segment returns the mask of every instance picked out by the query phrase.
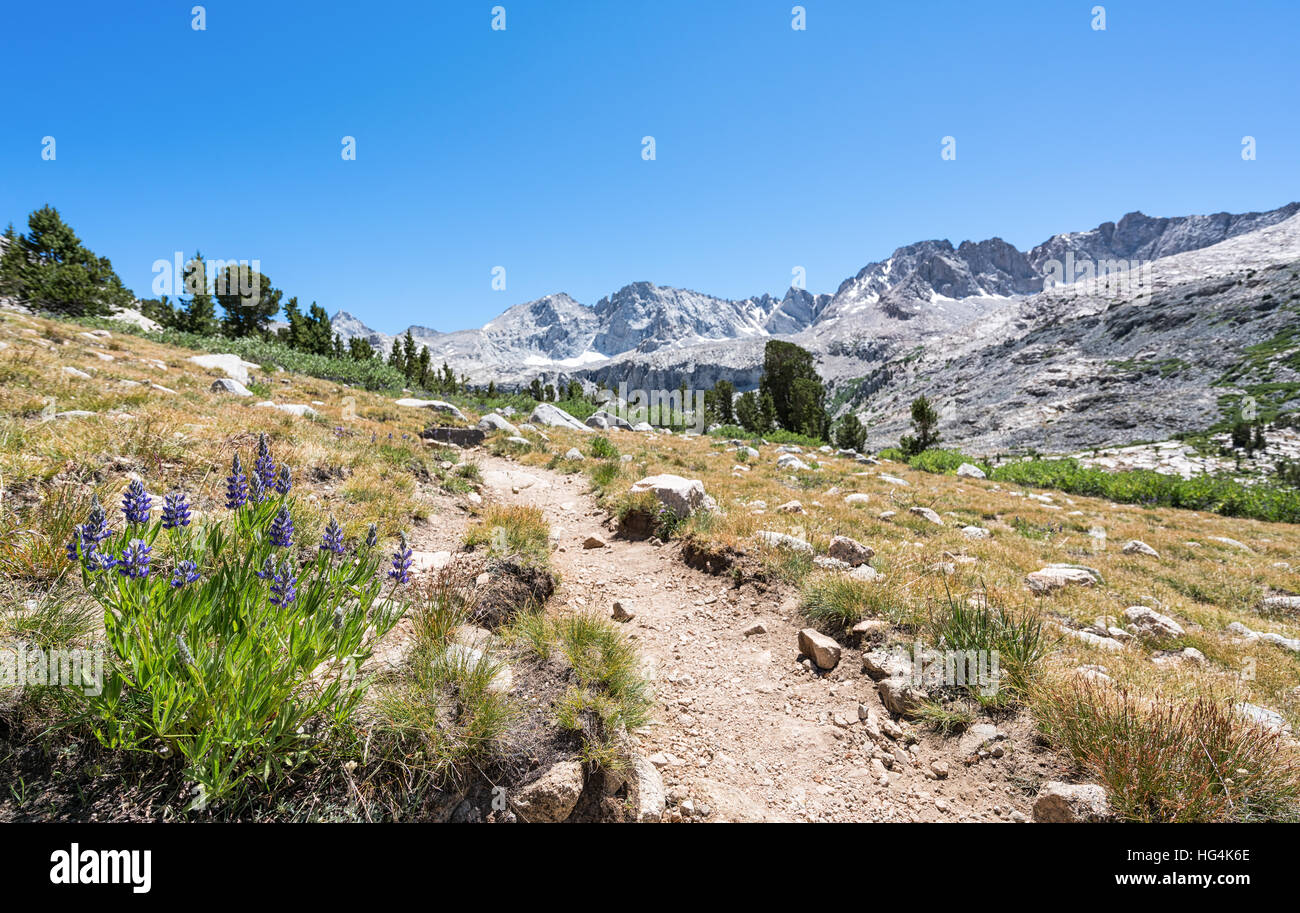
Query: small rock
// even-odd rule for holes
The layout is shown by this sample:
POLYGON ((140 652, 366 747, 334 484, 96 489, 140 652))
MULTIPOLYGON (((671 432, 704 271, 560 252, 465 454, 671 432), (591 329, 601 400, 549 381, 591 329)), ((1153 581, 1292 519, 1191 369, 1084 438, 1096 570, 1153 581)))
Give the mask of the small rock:
POLYGON ((833 537, 827 551, 828 556, 844 562, 852 567, 857 567, 864 564, 875 554, 873 549, 847 536, 838 535, 833 537))
POLYGON ((1140 554, 1159 559, 1159 554, 1154 548, 1139 540, 1130 540, 1123 545, 1122 552, 1126 554, 1140 554))
POLYGON ((921 517, 929 522, 939 526, 943 526, 944 522, 935 511, 929 508, 920 506, 915 506, 909 509, 909 513, 921 517))
POLYGON ((805 628, 798 633, 798 644, 801 652, 812 659, 818 667, 824 670, 833 669, 841 660, 841 647, 835 640, 811 628, 805 628))
POLYGON ((635 617, 635 613, 632 611, 621 601, 616 600, 613 604, 612 609, 612 619, 619 622, 626 622, 630 621, 635 617))
POLYGON ((1158 637, 1173 637, 1182 636, 1186 631, 1174 620, 1145 606, 1132 606, 1125 609, 1124 616, 1130 626, 1140 634, 1158 637))
POLYGON ((1105 821, 1112 817, 1105 789, 1097 784, 1068 784, 1053 780, 1043 786, 1034 802, 1033 816, 1036 821, 1047 823, 1071 823, 1105 821))
POLYGON ((512 795, 511 802, 519 816, 529 822, 555 823, 565 820, 577 805, 584 786, 584 777, 581 763, 577 761, 563 761, 554 765, 539 778, 512 795))

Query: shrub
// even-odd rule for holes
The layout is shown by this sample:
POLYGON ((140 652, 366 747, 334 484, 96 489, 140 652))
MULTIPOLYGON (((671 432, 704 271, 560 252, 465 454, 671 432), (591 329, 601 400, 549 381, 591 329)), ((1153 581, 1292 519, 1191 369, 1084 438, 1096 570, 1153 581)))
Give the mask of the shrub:
POLYGON ((591 443, 590 452, 595 459, 610 460, 616 460, 620 458, 620 453, 617 447, 606 436, 596 436, 591 443))
POLYGON ((1056 489, 1069 493, 1103 498, 1117 502, 1211 511, 1228 516, 1243 517, 1274 522, 1300 523, 1300 491, 1266 483, 1247 485, 1226 476, 1204 475, 1188 479, 1147 470, 1113 472, 1081 466, 1075 459, 1034 459, 1004 464, 989 474, 991 479, 1035 487, 1056 489))
POLYGON ((991 471, 990 467, 970 457, 958 450, 948 449, 928 449, 911 457, 907 462, 910 467, 919 470, 939 474, 954 474, 963 463, 968 463, 978 466, 987 474, 991 471))
POLYGON ((373 532, 359 549, 349 552, 333 519, 313 557, 302 563, 295 553, 293 511, 288 475, 278 476, 265 446, 249 477, 236 457, 227 488, 229 516, 194 530, 184 495, 168 494, 158 521, 152 521, 152 499, 137 482, 128 489, 123 501, 124 529, 114 534, 98 502, 68 544, 68 557, 80 565, 84 585, 103 608, 109 659, 101 692, 85 699, 94 734, 106 747, 158 751, 183 757, 187 776, 202 788, 198 803, 225 798, 244 788, 249 777, 267 781, 308 758, 344 723, 363 696, 368 684, 355 674, 374 637, 385 634, 400 615, 396 589, 409 578, 410 552, 403 542, 394 558, 386 594, 373 532))

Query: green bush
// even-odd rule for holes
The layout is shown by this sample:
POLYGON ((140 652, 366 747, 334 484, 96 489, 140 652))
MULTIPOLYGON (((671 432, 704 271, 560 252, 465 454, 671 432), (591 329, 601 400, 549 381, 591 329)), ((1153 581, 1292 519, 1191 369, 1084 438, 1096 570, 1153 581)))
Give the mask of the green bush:
POLYGON ((1204 475, 1188 479, 1147 470, 1112 472, 1083 466, 1073 459, 1034 460, 1007 463, 990 473, 991 479, 1034 487, 1057 489, 1068 493, 1103 498, 1118 502, 1216 512, 1223 515, 1275 522, 1300 523, 1300 490, 1266 483, 1248 485, 1226 476, 1204 475))
POLYGON ((958 450, 937 448, 926 450, 911 457, 907 462, 911 468, 933 473, 944 474, 955 474, 960 465, 967 463, 975 465, 988 474, 991 470, 987 464, 982 463, 958 450))
POLYGON ((593 457, 597 459, 608 460, 614 460, 619 459, 620 453, 617 447, 606 436, 598 436, 591 442, 590 452, 593 457))
POLYGON ((367 543, 349 554, 335 525, 307 562, 298 559, 287 480, 282 494, 247 480, 237 466, 232 473, 232 511, 225 519, 191 530, 184 501, 169 495, 160 521, 150 521, 151 504, 141 488, 127 489, 125 529, 113 534, 98 504, 68 546, 68 558, 79 563, 85 587, 102 607, 108 658, 101 690, 85 697, 93 733, 107 747, 161 752, 184 759, 186 777, 198 783, 206 800, 225 799, 246 786, 249 777, 267 782, 314 755, 347 719, 364 695, 368 683, 355 674, 375 637, 387 632, 401 614, 394 598, 406 573, 402 568, 385 594, 380 551, 367 543))

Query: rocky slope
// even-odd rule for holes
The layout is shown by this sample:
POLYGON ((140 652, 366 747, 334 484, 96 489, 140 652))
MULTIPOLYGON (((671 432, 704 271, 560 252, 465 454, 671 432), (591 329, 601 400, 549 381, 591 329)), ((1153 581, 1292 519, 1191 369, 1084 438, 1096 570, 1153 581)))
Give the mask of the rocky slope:
MULTIPOLYGON (((815 352, 841 411, 853 408, 872 423, 872 443, 893 440, 906 424, 906 403, 923 390, 945 405, 944 431, 951 442, 992 451, 1022 447, 1073 448, 1120 443, 1202 428, 1220 418, 1225 404, 1269 382, 1272 405, 1292 410, 1292 352, 1279 337, 1297 318, 1292 264, 1300 263, 1300 203, 1267 212, 1154 218, 1136 212, 1088 231, 1058 234, 1025 253, 999 238, 958 244, 936 239, 900 247, 886 260, 869 264, 827 296, 792 288, 781 298, 760 295, 737 301, 645 282, 632 283, 588 308, 562 293, 514 306, 480 329, 444 333, 413 326, 412 334, 433 356, 482 383, 525 384, 534 377, 631 387, 706 388, 725 378, 742 390, 758 384, 765 341, 774 336, 794 341, 815 352), (1119 266, 1136 268, 1117 282, 1068 284, 1085 268, 1104 272, 1119 266), (1247 360, 1253 376, 1224 378, 1239 371, 1247 360)), ((386 352, 393 339, 340 312, 334 328, 345 339, 361 335, 386 352)))

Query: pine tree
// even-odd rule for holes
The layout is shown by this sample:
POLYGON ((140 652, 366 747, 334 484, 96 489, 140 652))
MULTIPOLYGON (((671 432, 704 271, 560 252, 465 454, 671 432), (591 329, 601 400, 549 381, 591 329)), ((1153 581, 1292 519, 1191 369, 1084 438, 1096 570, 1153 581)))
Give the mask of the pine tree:
POLYGON ((866 431, 857 416, 850 412, 841 420, 837 430, 836 441, 837 446, 843 449, 861 452, 865 449, 866 431))
POLYGON ((914 456, 936 446, 941 439, 936 430, 938 422, 938 413, 925 395, 921 395, 911 403, 911 420, 915 434, 903 436, 900 440, 900 449, 909 456, 914 456))
POLYGON ((408 383, 413 382, 418 373, 418 353, 416 349, 416 344, 411 333, 408 328, 402 340, 403 354, 403 367, 408 383))
POLYGON ((753 434, 760 435, 767 433, 770 429, 770 425, 767 421, 758 394, 754 391, 748 391, 740 396, 736 401, 735 406, 736 421, 746 430, 753 434))
POLYGON ((394 368, 401 372, 405 373, 405 364, 403 347, 400 339, 396 338, 393 341, 389 357, 387 362, 389 366, 394 368))
POLYGON ((201 253, 197 250, 195 255, 184 267, 183 283, 186 291, 190 296, 185 303, 183 314, 178 315, 178 323, 185 331, 200 335, 211 335, 216 327, 214 300, 209 291, 206 264, 201 253))
POLYGON ((430 380, 431 356, 427 346, 422 346, 419 353, 418 360, 418 371, 419 385, 425 389, 429 388, 430 380))
POLYGON ((29 215, 27 234, 17 234, 11 224, 5 232, 4 254, 0 259, 0 294, 12 296, 41 309, 72 316, 105 315, 132 304, 135 296, 122 285, 107 258, 99 257, 85 247, 70 226, 65 223, 56 209, 45 206, 29 215))
POLYGON ((796 344, 771 339, 766 345, 764 355, 764 371, 760 386, 761 396, 770 399, 772 415, 776 426, 798 433, 820 438, 826 437, 829 422, 824 410, 825 396, 824 386, 817 372, 812 354, 796 344))
POLYGON ((282 292, 273 287, 269 278, 244 264, 230 263, 215 278, 215 299, 224 311, 223 330, 233 336, 242 337, 264 334, 268 323, 280 312, 282 292))

